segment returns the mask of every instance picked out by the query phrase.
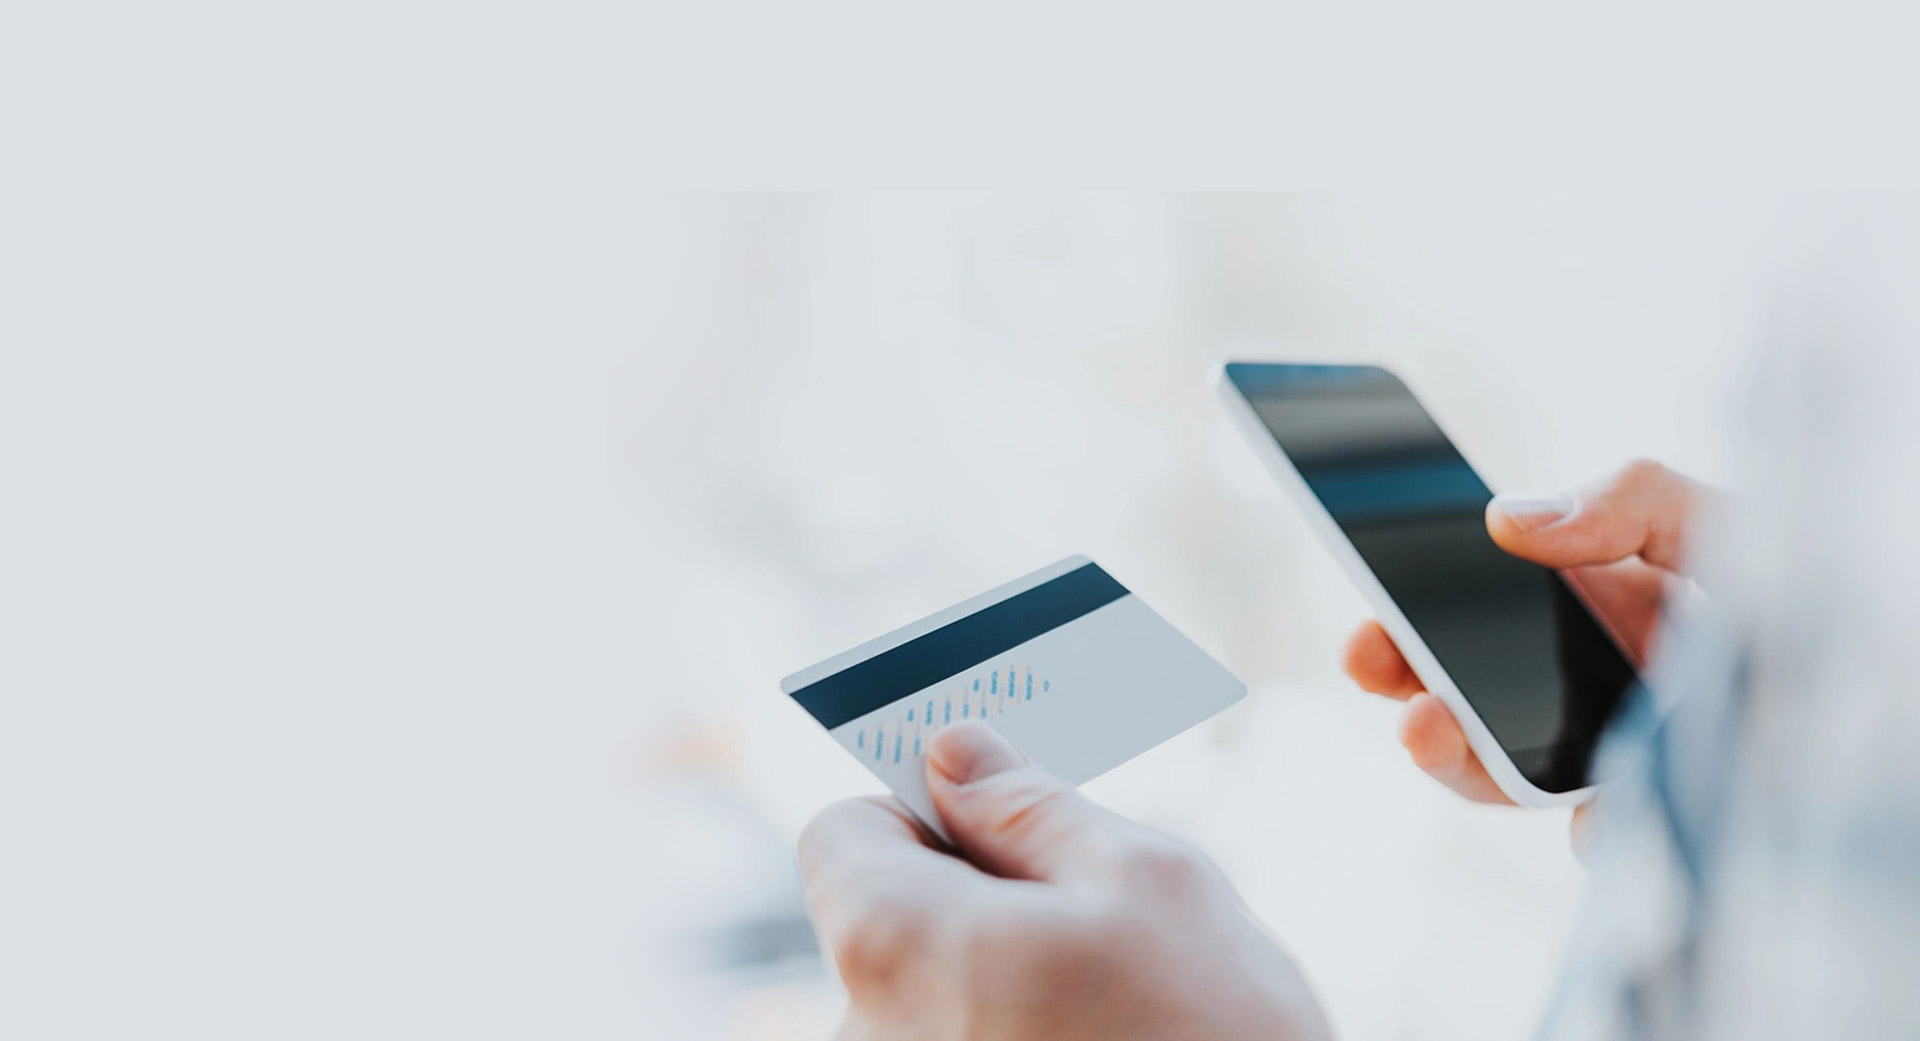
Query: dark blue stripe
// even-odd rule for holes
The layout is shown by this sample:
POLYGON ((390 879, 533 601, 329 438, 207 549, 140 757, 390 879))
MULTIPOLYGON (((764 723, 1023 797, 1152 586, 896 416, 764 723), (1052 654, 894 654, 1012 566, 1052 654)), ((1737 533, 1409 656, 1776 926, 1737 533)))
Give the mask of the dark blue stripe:
POLYGON ((829 730, 946 679, 1127 595, 1129 591, 1095 564, 1090 563, 793 692, 794 699, 829 730))

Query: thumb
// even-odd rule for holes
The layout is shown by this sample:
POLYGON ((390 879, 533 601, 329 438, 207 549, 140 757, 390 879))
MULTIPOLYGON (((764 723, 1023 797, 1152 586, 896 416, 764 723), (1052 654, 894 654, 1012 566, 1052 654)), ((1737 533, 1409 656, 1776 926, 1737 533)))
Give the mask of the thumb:
POLYGON ((982 869, 1006 877, 1048 881, 1072 872, 1075 865, 1097 862, 1096 854, 1110 843, 1124 821, 1086 799, 1070 785, 1033 764, 1008 741, 983 723, 969 722, 946 727, 935 737, 928 758, 928 779, 933 801, 944 825, 963 854, 982 869))
POLYGON ((1643 460, 1631 463, 1608 480, 1570 496, 1496 496, 1485 511, 1488 530, 1494 541, 1509 553, 1551 567, 1562 568, 1611 563, 1637 555, 1647 563, 1669 571, 1680 571, 1688 532, 1704 492, 1694 482, 1657 463, 1643 460))

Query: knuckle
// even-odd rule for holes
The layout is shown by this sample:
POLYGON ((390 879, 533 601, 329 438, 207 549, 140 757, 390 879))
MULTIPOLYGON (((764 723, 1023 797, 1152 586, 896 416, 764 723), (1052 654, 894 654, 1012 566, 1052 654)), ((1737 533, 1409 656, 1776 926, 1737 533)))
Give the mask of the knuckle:
POLYGON ((1640 491, 1655 487, 1665 482, 1669 473, 1667 467, 1655 460, 1647 458, 1635 458, 1622 467, 1614 482, 1614 487, 1623 491, 1640 491))
POLYGON ((829 805, 817 813, 803 828, 796 845, 796 854, 803 876, 810 876, 817 872, 824 859, 835 847, 835 836, 843 833, 844 829, 866 811, 860 800, 843 800, 829 805))
POLYGON ((1183 899, 1193 895, 1205 887, 1211 877, 1211 868, 1197 851, 1171 838, 1155 835, 1130 845, 1118 858, 1123 887, 1129 892, 1183 899))
POLYGON ((990 824, 999 834, 1016 841, 1029 837, 1071 796, 1071 791, 1058 782, 1026 770, 1006 774, 1007 782, 979 792, 984 797, 990 799, 993 809, 990 824))
POLYGON ((936 915, 920 904, 901 899, 882 897, 871 901, 831 942, 831 949, 842 976, 850 985, 871 986, 887 984, 916 963, 929 957, 939 942, 941 930, 936 915))

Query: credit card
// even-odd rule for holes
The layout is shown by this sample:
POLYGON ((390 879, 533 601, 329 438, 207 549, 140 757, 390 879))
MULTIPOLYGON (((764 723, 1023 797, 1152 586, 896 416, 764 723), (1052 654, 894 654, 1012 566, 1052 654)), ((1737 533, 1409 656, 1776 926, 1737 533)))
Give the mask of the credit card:
POLYGON ((958 721, 982 720, 1004 735, 1042 767, 1075 785, 1087 781, 1175 736, 1244 697, 1246 686, 1094 562, 1075 555, 789 676, 780 686, 935 832, 946 837, 930 799, 924 762, 934 734, 958 721))

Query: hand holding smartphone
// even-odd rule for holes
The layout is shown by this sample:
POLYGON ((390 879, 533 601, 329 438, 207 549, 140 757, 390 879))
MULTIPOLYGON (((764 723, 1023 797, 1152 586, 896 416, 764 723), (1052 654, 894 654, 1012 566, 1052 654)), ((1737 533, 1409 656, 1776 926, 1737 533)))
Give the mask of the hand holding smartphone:
POLYGON ((1581 801, 1590 793, 1592 753, 1604 726, 1638 676, 1627 653, 1644 649, 1692 502, 1692 484, 1654 464, 1631 465, 1605 487, 1530 515, 1486 509, 1493 495, 1398 378, 1376 367, 1229 363, 1222 372, 1222 390, 1257 451, 1300 502, 1311 524, 1378 613, 1380 629, 1362 629, 1349 653, 1349 670, 1368 688, 1402 698, 1430 691, 1410 709, 1405 739, 1424 767, 1466 795, 1540 806, 1581 801))

